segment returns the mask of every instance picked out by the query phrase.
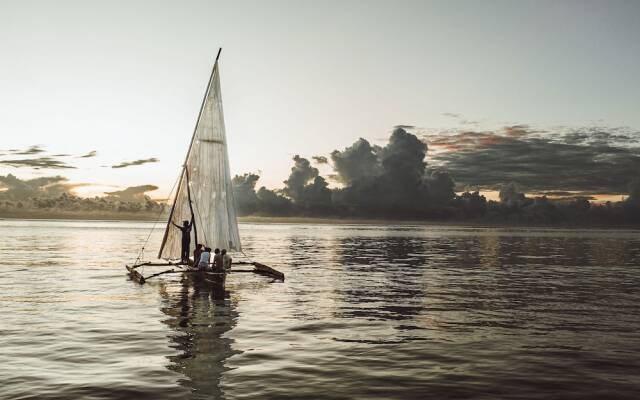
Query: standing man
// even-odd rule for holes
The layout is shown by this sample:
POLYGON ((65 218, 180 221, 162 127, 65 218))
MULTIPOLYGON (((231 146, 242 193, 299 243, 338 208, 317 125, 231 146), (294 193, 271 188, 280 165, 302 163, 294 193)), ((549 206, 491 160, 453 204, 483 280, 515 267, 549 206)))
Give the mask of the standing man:
POLYGON ((182 234, 181 251, 181 262, 188 265, 189 259, 190 248, 191 234, 191 229, 193 225, 193 218, 191 222, 187 221, 183 221, 183 226, 180 226, 172 222, 171 222, 176 228, 180 229, 182 234))

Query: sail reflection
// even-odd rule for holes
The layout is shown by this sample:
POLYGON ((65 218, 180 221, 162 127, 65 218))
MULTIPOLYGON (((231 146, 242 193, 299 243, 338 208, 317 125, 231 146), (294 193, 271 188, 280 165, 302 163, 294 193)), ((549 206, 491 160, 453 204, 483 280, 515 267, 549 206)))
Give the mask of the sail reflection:
POLYGON ((208 398, 221 399, 225 397, 222 387, 223 373, 229 369, 224 364, 229 357, 240 352, 233 350, 233 340, 225 335, 236 326, 238 315, 236 307, 228 292, 221 287, 215 287, 185 275, 180 280, 177 288, 170 282, 162 282, 160 291, 164 304, 161 309, 169 318, 163 321, 176 332, 170 338, 173 347, 178 350, 180 354, 168 357, 171 363, 167 369, 183 374, 184 378, 179 383, 192 392, 192 399, 208 398))

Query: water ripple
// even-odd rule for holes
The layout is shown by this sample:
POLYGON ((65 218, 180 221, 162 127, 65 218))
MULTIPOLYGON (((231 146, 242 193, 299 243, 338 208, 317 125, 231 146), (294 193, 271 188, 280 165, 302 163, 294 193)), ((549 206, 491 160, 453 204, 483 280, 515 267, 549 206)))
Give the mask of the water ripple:
MULTIPOLYGON (((640 234, 636 231, 471 228, 368 225, 325 225, 245 224, 241 226, 246 252, 286 273, 285 284, 250 274, 231 274, 225 291, 212 291, 176 274, 139 286, 125 278, 123 264, 131 262, 152 224, 134 222, 60 221, 0 221, 0 302, 4 316, 0 321, 0 398, 15 399, 219 399, 262 398, 320 399, 369 398, 383 399, 466 398, 491 399, 637 399, 640 344, 640 293, 640 234)), ((150 243, 158 245, 161 232, 155 233, 150 243)), ((150 257, 158 249, 148 248, 150 257)))

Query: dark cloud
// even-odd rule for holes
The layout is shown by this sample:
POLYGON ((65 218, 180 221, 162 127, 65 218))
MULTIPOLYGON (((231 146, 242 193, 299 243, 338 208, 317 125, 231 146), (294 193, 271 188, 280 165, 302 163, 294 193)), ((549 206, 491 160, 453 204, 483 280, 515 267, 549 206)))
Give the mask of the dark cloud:
POLYGON ((500 130, 479 132, 467 131, 449 135, 429 135, 425 138, 436 151, 433 156, 436 163, 447 169, 458 184, 494 190, 498 189, 508 182, 517 182, 523 190, 536 192, 557 190, 596 193, 626 193, 628 182, 640 173, 640 150, 637 146, 638 133, 625 128, 599 128, 565 129, 558 131, 535 131, 524 125, 514 125, 500 130))
MULTIPOLYGON (((0 160, 0 164, 2 164, 17 168, 50 169, 74 169, 75 167, 62 160, 58 159, 60 157, 68 157, 70 154, 57 154, 50 156, 45 156, 41 155, 36 157, 26 158, 9 158, 0 160)), ((14 157, 19 155, 24 156, 34 156, 46 152, 40 145, 35 145, 22 150, 16 149, 10 149, 0 154, 0 156, 7 157, 14 157)))
POLYGON ((258 199, 255 188, 258 180, 259 180, 259 175, 251 173, 247 173, 242 175, 236 175, 232 180, 234 195, 238 212, 242 215, 249 215, 258 211, 258 199))
POLYGON ((301 198, 304 190, 304 186, 312 179, 318 176, 319 172, 317 168, 311 166, 310 162, 306 159, 299 156, 298 154, 293 157, 294 165, 291 169, 291 173, 288 179, 283 183, 285 184, 284 193, 295 201, 296 200, 301 198))
POLYGON ((293 158, 294 163, 289 178, 284 182, 285 186, 282 192, 287 196, 300 208, 311 212, 315 212, 321 209, 330 207, 331 203, 331 192, 325 179, 319 175, 318 169, 311 166, 310 162, 296 154, 293 158))
POLYGON ((288 215, 292 207, 292 203, 290 199, 283 196, 278 192, 262 187, 256 192, 256 185, 259 179, 259 175, 251 173, 236 176, 232 180, 234 191, 234 195, 239 214, 243 215, 260 214, 281 216, 288 215))
MULTIPOLYGON (((241 214, 338 216, 351 217, 417 219, 434 218, 496 223, 537 224, 603 225, 640 223, 640 176, 628 186, 628 200, 600 205, 591 202, 591 192, 573 188, 554 188, 554 176, 547 175, 547 185, 537 185, 548 189, 532 191, 538 196, 527 198, 526 187, 536 180, 508 180, 514 176, 522 178, 532 174, 549 173, 541 163, 553 164, 553 157, 561 155, 571 162, 585 161, 585 148, 597 163, 631 155, 637 150, 628 131, 596 131, 594 135, 584 135, 579 131, 565 130, 550 137, 548 132, 532 129, 524 125, 512 125, 496 131, 482 132, 467 131, 429 137, 433 146, 447 146, 455 150, 435 152, 438 163, 427 168, 427 145, 416 136, 401 128, 395 129, 384 147, 374 146, 362 138, 341 151, 336 149, 331 155, 336 180, 344 186, 329 190, 325 180, 307 159, 297 156, 293 157, 294 165, 283 190, 255 189, 259 176, 253 173, 234 177, 234 192, 241 214), (469 184, 476 187, 488 180, 493 188, 500 189, 500 202, 489 201, 477 191, 454 194, 455 183, 446 166, 463 164, 456 156, 464 155, 462 161, 480 152, 478 164, 467 163, 461 176, 469 178, 469 184), (497 150, 504 158, 500 164, 492 158, 497 150), (497 174, 486 166, 498 166, 501 176, 497 174), (528 152, 542 158, 541 162, 535 159, 528 152)), ((560 182, 579 178, 563 175, 563 170, 553 170, 560 182)))
POLYGON ((388 183, 394 186, 413 187, 417 187, 422 179, 425 172, 426 163, 425 159, 427 151, 427 145, 421 141, 414 135, 407 132, 401 128, 396 128, 393 132, 388 143, 379 153, 383 176, 387 178, 388 183))
POLYGON ((336 173, 335 177, 337 181, 348 185, 352 183, 368 179, 379 174, 381 167, 377 153, 382 149, 378 146, 372 146, 367 140, 360 138, 352 145, 344 149, 343 151, 335 150, 331 153, 331 157, 334 169, 336 173))
POLYGON ((394 126, 394 129, 398 129, 409 130, 416 128, 415 126, 411 125, 398 125, 394 126))
POLYGON ((8 159, 0 160, 0 164, 8 165, 17 168, 49 169, 75 169, 76 167, 70 165, 63 161, 47 156, 43 157, 34 158, 26 159, 8 159))
POLYGON ((328 164, 328 160, 327 157, 323 156, 312 156, 312 158, 316 164, 328 164))
POLYGON ((15 155, 33 155, 45 152, 45 151, 42 147, 38 145, 34 145, 34 146, 27 147, 29 148, 23 150, 19 150, 15 149, 9 150, 9 152, 15 155))
POLYGON ((97 151, 93 150, 83 155, 77 156, 80 158, 91 158, 97 156, 97 151))
POLYGON ((153 157, 154 158, 145 159, 141 159, 128 162, 123 162, 119 164, 115 165, 112 165, 111 168, 123 168, 133 166, 141 165, 149 163, 154 163, 159 161, 157 158, 153 157))
POLYGON ((143 185, 139 186, 129 187, 123 190, 110 192, 104 192, 109 196, 117 199, 123 201, 139 202, 145 200, 146 191, 147 192, 153 191, 158 189, 158 187, 154 185, 143 185))
POLYGON ((337 179, 346 186, 333 192, 334 204, 341 209, 345 209, 357 215, 412 216, 428 215, 434 207, 444 205, 451 201, 454 195, 453 189, 454 185, 447 173, 439 171, 428 174, 426 168, 427 145, 405 129, 398 127, 393 131, 385 147, 372 146, 364 139, 360 139, 342 151, 337 150, 331 153, 332 160, 337 179))

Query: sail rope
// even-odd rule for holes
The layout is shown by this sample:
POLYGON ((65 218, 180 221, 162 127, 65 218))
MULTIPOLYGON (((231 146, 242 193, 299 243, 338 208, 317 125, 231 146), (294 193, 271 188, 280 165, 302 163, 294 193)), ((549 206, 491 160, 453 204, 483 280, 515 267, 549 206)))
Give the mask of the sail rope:
MULTIPOLYGON (((144 242, 133 264, 133 265, 137 265, 141 261, 144 256, 144 252, 145 248, 149 241, 151 236, 157 225, 160 220, 160 218, 165 211, 164 206, 158 214, 151 229, 144 242)), ((170 199, 181 177, 180 175, 174 183, 169 193, 168 198, 170 199)), ((142 268, 142 273, 144 273, 144 265, 142 268)))
MULTIPOLYGON (((202 224, 201 213, 199 212, 197 202, 194 200, 192 200, 192 204, 194 205, 195 213, 194 213, 198 219, 199 222, 201 227, 205 226, 202 224)), ((206 230, 207 229, 202 229, 201 231, 204 239, 204 243, 207 243, 206 230)))

